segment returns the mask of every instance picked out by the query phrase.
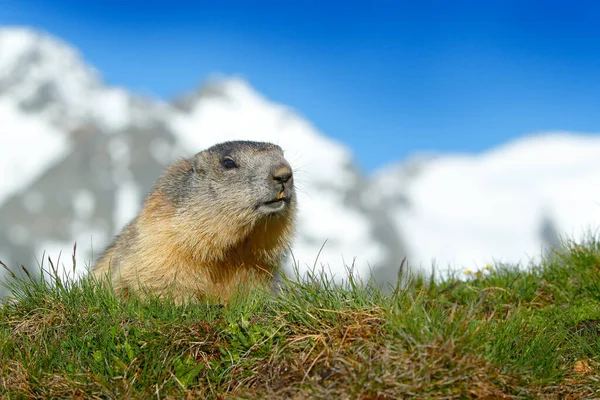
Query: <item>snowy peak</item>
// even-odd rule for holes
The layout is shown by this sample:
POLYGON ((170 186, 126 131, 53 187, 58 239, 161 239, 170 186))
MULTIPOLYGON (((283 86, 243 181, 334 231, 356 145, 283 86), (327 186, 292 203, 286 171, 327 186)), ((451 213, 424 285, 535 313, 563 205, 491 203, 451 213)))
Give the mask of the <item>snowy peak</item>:
POLYGON ((0 97, 12 101, 25 113, 39 115, 60 128, 68 130, 76 127, 84 121, 93 121, 108 130, 122 128, 132 121, 128 114, 133 99, 124 90, 106 87, 102 82, 97 72, 85 63, 77 51, 60 40, 44 33, 25 28, 0 28, 0 97))
POLYGON ((71 74, 88 85, 98 86, 98 80, 94 72, 84 64, 78 52, 59 39, 38 31, 25 28, 14 27, 2 27, 0 31, 0 77, 4 89, 12 82, 12 86, 26 85, 31 77, 35 83, 45 80, 55 80, 67 77, 62 75, 69 71, 68 79, 72 78, 71 74))
POLYGON ((25 111, 40 111, 49 106, 54 102, 70 104, 79 99, 83 91, 97 90, 101 86, 96 72, 84 64, 80 56, 75 50, 54 37, 24 28, 1 28, 0 33, 0 85, 3 95, 8 95, 14 98, 25 111))
POLYGON ((174 101, 173 105, 181 111, 190 112, 201 102, 206 101, 238 102, 245 103, 254 103, 258 102, 265 103, 267 100, 260 94, 253 89, 244 79, 235 76, 231 77, 214 76, 210 78, 205 82, 194 92, 189 93, 174 101))

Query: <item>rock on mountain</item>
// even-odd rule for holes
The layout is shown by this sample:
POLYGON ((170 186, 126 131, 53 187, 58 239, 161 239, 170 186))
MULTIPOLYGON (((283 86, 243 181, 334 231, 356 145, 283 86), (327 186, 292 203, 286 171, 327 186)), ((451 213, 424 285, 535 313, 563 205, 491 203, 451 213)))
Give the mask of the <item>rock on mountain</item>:
POLYGON ((364 199, 363 193, 370 183, 355 167, 350 151, 344 146, 325 137, 293 110, 273 103, 258 94, 243 80, 236 78, 214 80, 172 104, 138 97, 123 90, 105 85, 95 71, 84 63, 78 52, 59 40, 42 33, 22 28, 2 28, 0 32, 0 118, 4 132, 0 142, 10 155, 1 161, 10 178, 0 184, 0 256, 11 265, 34 265, 44 252, 55 260, 61 251, 65 267, 69 269, 73 241, 78 243, 78 273, 85 273, 86 267, 111 239, 137 212, 145 195, 166 165, 177 157, 190 155, 217 142, 236 139, 247 139, 276 142, 283 147, 295 170, 299 194, 298 238, 291 251, 302 272, 311 267, 324 244, 316 264, 328 265, 339 280, 345 275, 344 263, 350 265, 356 257, 356 268, 365 275, 368 268, 381 272, 384 266, 397 262, 405 253, 404 245, 389 215, 384 209, 364 199))

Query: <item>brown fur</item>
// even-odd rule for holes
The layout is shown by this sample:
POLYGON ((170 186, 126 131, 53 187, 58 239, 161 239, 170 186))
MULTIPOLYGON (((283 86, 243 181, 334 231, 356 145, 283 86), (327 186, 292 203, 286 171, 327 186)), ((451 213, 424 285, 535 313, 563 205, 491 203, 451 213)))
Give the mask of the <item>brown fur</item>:
MULTIPOLYGON (((218 156, 196 156, 199 160, 183 160, 169 167, 145 201, 141 212, 123 231, 106 251, 92 270, 98 278, 108 275, 117 294, 127 298, 131 290, 161 295, 167 294, 182 302, 189 298, 210 297, 226 302, 237 290, 268 284, 273 278, 274 269, 289 246, 293 237, 295 213, 295 197, 292 180, 286 188, 290 200, 285 211, 266 215, 247 205, 252 203, 235 196, 247 196, 249 188, 245 187, 246 192, 228 184, 218 187, 217 192, 230 190, 227 195, 217 194, 225 200, 216 202, 207 201, 209 188, 214 191, 213 183, 219 185, 218 177, 230 172, 211 172, 220 167, 211 160, 218 156), (194 168, 195 163, 201 168, 210 168, 211 179, 201 177, 195 184, 201 188, 197 191, 182 191, 185 195, 173 194, 173 181, 181 182, 180 186, 186 185, 185 176, 194 168)), ((260 157, 273 164, 273 174, 281 173, 282 168, 291 171, 287 162, 269 147, 262 154, 234 143, 233 149, 245 157, 249 157, 250 163, 262 163, 260 157)), ((265 178, 265 182, 259 181, 256 191, 272 197, 279 191, 277 184, 265 178)), ((261 178, 262 170, 248 168, 251 172, 245 171, 239 182, 249 181, 248 176, 261 178)), ((251 183, 239 183, 247 186, 251 183)))

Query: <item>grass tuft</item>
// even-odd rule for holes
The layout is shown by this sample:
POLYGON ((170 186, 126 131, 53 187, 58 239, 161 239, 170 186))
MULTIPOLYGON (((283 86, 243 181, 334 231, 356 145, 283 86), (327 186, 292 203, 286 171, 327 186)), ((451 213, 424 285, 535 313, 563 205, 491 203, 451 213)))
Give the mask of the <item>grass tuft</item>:
POLYGON ((337 398, 392 399, 407 397, 432 398, 591 398, 600 396, 600 242, 594 238, 582 243, 566 242, 561 250, 523 272, 509 266, 489 266, 463 280, 403 280, 393 291, 384 293, 375 285, 351 279, 339 286, 318 272, 300 280, 283 280, 277 296, 256 290, 234 299, 226 308, 209 302, 178 305, 167 299, 136 299, 121 303, 108 286, 89 276, 76 280, 60 275, 50 260, 38 279, 25 270, 5 283, 13 295, 0 306, 0 398, 275 398, 337 398))

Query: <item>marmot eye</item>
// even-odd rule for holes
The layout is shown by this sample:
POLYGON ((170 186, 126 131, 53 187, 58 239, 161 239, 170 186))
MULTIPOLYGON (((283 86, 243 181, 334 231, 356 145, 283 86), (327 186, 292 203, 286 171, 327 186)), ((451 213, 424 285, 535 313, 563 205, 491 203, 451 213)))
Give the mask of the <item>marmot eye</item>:
POLYGON ((223 166, 228 169, 231 169, 237 167, 237 165, 232 158, 224 158, 222 162, 223 166))

